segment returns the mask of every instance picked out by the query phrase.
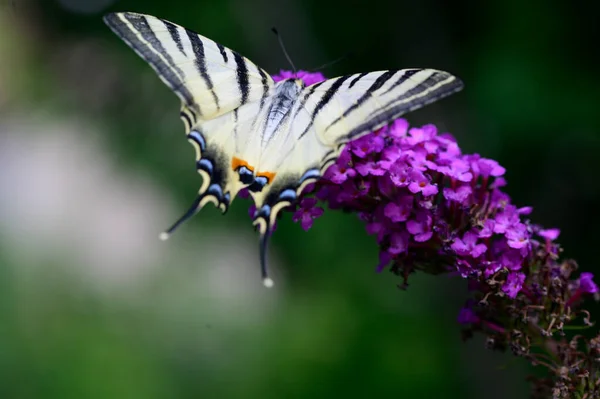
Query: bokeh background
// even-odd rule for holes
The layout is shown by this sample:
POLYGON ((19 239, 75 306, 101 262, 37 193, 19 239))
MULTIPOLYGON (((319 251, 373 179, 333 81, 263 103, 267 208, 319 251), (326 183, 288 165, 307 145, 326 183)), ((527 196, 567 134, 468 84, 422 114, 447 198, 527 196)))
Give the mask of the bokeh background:
POLYGON ((403 67, 432 67, 453 72, 466 82, 465 91, 407 116, 412 124, 434 123, 457 136, 464 151, 494 158, 507 168, 508 191, 518 205, 533 205, 533 221, 560 229, 566 256, 575 258, 587 271, 597 271, 600 145, 598 57, 598 12, 583 2, 532 0, 446 2, 442 0, 405 1, 269 0, 0 0, 0 398, 51 398, 381 398, 524 398, 529 395, 525 376, 532 371, 521 360, 485 350, 481 337, 463 344, 455 318, 466 296, 466 282, 443 276, 414 276, 407 291, 397 289, 398 279, 389 273, 376 274, 377 246, 354 216, 328 211, 307 234, 286 215, 272 240, 269 257, 276 283, 275 289, 265 290, 259 280, 257 240, 250 223, 247 200, 236 201, 226 218, 210 205, 164 244, 156 238, 191 202, 200 184, 178 114, 179 100, 158 80, 153 71, 102 23, 101 16, 108 11, 136 11, 165 18, 196 31, 238 51, 273 73, 288 66, 270 27, 278 27, 297 66, 308 70, 350 53, 344 60, 323 70, 326 76, 403 67))

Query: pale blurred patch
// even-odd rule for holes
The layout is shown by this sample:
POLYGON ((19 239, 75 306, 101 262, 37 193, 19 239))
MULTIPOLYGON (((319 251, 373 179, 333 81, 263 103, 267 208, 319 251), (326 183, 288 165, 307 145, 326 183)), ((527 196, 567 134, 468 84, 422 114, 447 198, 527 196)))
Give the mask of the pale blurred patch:
MULTIPOLYGON (((258 263, 258 245, 250 227, 245 234, 212 226, 203 228, 198 235, 184 228, 167 242, 158 241, 158 234, 183 211, 164 188, 157 186, 147 174, 115 165, 99 133, 86 121, 52 121, 47 118, 26 116, 2 120, 0 127, 0 238, 25 268, 44 267, 53 260, 64 265, 92 289, 114 291, 129 291, 151 283, 155 287, 164 281, 166 286, 156 289, 182 300, 191 300, 189 305, 198 306, 200 298, 214 305, 242 309, 238 303, 253 304, 247 310, 260 308, 265 301, 272 303, 277 291, 267 290, 261 284, 258 263)), ((190 223, 202 223, 196 217, 190 223)))

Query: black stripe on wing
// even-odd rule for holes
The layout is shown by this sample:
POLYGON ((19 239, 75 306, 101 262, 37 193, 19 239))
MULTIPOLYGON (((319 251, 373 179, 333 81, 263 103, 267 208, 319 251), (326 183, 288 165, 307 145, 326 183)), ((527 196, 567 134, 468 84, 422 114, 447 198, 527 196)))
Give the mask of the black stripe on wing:
POLYGON ((362 73, 360 74, 355 76, 355 78, 351 81, 350 82, 348 88, 352 88, 358 81, 368 74, 369 73, 362 73))
POLYGON ((217 46, 225 64, 227 64, 228 60, 228 57, 224 46, 218 43, 216 43, 217 46))
POLYGON ((269 77, 266 72, 262 69, 258 67, 259 73, 261 76, 261 81, 263 88, 263 93, 261 97, 259 113, 260 113, 269 94, 270 88, 269 81, 269 77))
MULTIPOLYGON (((375 81, 355 103, 343 112, 343 114, 333 121, 326 129, 328 129, 357 109, 366 101, 371 98, 374 92, 380 88, 399 71, 386 71, 378 77, 375 81)), ((356 83, 357 79, 353 82, 356 83)))
POLYGON ((183 84, 183 72, 175 64, 171 56, 165 50, 162 44, 152 29, 149 25, 147 20, 144 16, 136 14, 113 14, 105 15, 104 19, 105 23, 141 57, 152 66, 158 74, 169 87, 176 92, 186 105, 195 108, 192 94, 189 91, 183 84))
POLYGON ((402 115, 448 96, 462 89, 463 85, 462 81, 451 75, 444 73, 436 72, 414 88, 384 105, 379 112, 360 125, 356 127, 341 139, 336 142, 340 143, 350 140, 363 133, 374 130, 398 118, 402 115), (426 91, 435 87, 434 91, 426 92, 426 91))
POLYGON ((245 60, 243 56, 236 52, 232 51, 236 65, 236 76, 241 96, 241 105, 245 104, 248 99, 250 89, 249 84, 249 73, 247 65, 245 60))
POLYGON ((345 81, 351 77, 348 74, 347 76, 343 76, 337 79, 326 91, 323 95, 313 111, 312 116, 313 120, 323 108, 327 105, 334 95, 340 88, 345 81))
POLYGON ((210 76, 208 73, 206 62, 206 58, 204 49, 204 45, 202 39, 194 32, 186 30, 187 35, 190 41, 195 57, 194 63, 205 84, 212 95, 217 110, 220 110, 219 100, 216 93, 210 76))
POLYGON ((322 96, 312 112, 310 122, 305 129, 299 136, 298 139, 301 139, 311 128, 316 117, 323 108, 330 102, 334 95, 338 92, 345 81, 349 79, 353 75, 348 75, 337 78, 333 83, 325 92, 322 96))
POLYGON ((409 79, 418 72, 422 70, 420 69, 412 69, 410 70, 405 70, 404 72, 397 81, 386 90, 383 94, 387 94, 398 86, 403 83, 409 79))
POLYGON ((185 53, 179 32, 178 27, 174 24, 168 21, 167 21, 162 20, 163 23, 167 29, 172 39, 176 44, 178 48, 181 52, 183 55, 187 57, 187 54, 185 53))

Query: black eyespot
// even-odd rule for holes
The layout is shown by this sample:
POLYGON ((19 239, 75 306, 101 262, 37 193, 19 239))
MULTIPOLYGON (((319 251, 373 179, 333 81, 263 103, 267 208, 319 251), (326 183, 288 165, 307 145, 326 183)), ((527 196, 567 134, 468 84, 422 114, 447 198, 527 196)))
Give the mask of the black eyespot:
POLYGON ((243 166, 242 166, 238 168, 238 172, 239 176, 241 182, 245 184, 249 184, 253 183, 254 179, 254 175, 253 174, 247 167, 243 166))
POLYGON ((268 182, 267 178, 263 176, 259 176, 255 178, 253 183, 248 187, 249 190, 253 192, 260 192, 268 182))

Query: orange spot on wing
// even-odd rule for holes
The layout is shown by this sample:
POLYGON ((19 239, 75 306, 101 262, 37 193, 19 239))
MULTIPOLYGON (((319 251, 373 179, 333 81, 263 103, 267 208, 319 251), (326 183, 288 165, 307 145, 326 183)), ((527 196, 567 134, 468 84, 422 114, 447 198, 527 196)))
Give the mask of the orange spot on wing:
POLYGON ((249 163, 245 161, 236 157, 232 157, 231 165, 233 170, 235 171, 239 168, 243 166, 244 166, 250 170, 252 173, 254 170, 254 168, 248 164, 249 163))
POLYGON ((274 172, 261 172, 257 175, 260 176, 262 176, 267 178, 267 183, 271 183, 275 177, 276 175, 276 173, 274 172))

